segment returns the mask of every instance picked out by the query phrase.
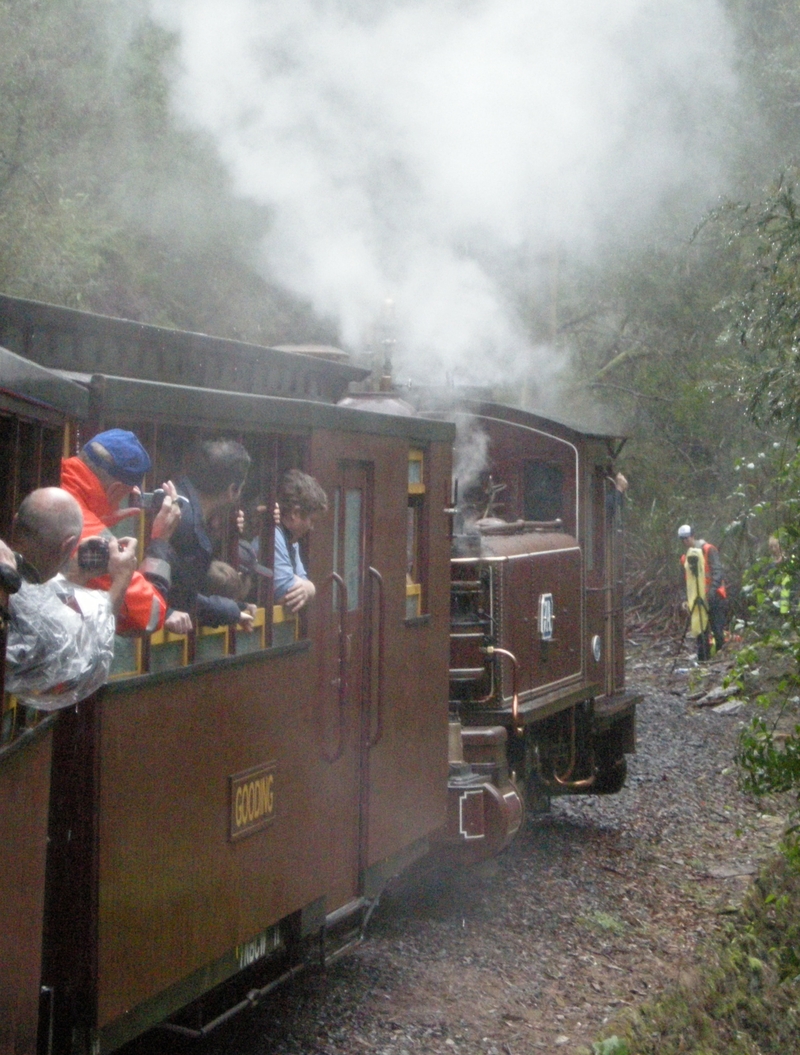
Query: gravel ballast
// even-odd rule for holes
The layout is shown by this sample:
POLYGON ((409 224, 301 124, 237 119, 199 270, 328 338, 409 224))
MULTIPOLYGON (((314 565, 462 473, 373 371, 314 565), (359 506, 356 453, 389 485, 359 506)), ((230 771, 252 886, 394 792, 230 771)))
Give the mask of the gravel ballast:
MULTIPOLYGON (((628 784, 619 795, 556 798, 549 813, 530 816, 512 846, 497 859, 462 872, 438 872, 425 862, 391 884, 372 920, 367 942, 324 974, 309 972, 203 1042, 203 1054, 302 1053, 404 1055, 423 1053, 510 1055, 539 1051, 587 1052, 602 1029, 618 1013, 661 992, 674 980, 689 984, 698 966, 698 945, 715 934, 781 836, 783 818, 764 813, 738 790, 733 760, 736 738, 751 706, 727 708, 728 696, 696 705, 723 677, 725 661, 696 669, 686 653, 673 675, 670 646, 643 640, 628 647, 628 685, 645 695, 638 711, 638 752, 629 758, 628 784)), ((161 1033, 160 1051, 172 1042, 161 1033)))

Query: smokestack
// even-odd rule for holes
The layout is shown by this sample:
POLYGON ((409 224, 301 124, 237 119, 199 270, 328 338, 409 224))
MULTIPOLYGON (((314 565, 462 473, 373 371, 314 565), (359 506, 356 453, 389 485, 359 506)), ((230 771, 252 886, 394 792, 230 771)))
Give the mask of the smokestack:
POLYGON ((382 323, 381 327, 383 334, 381 341, 383 349, 383 363, 382 374, 379 381, 379 392, 391 392, 393 388, 393 356, 396 344, 396 325, 394 300, 388 295, 384 302, 382 316, 382 323))

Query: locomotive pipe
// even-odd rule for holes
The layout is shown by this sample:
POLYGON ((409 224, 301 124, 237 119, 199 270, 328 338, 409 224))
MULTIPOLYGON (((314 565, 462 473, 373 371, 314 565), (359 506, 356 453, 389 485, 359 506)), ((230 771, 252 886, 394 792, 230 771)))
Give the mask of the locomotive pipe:
POLYGON ((576 781, 569 780, 575 768, 577 758, 576 745, 576 723, 575 719, 576 707, 572 706, 571 712, 570 762, 566 772, 561 778, 553 770, 553 778, 558 786, 576 790, 591 787, 596 779, 596 768, 594 762, 594 756, 592 751, 592 773, 590 777, 576 781))
POLYGON ((511 651, 492 645, 482 647, 480 651, 489 656, 500 655, 507 657, 512 662, 512 720, 515 733, 521 735, 524 731, 524 727, 519 724, 519 707, 517 677, 518 667, 518 662, 516 657, 511 651))

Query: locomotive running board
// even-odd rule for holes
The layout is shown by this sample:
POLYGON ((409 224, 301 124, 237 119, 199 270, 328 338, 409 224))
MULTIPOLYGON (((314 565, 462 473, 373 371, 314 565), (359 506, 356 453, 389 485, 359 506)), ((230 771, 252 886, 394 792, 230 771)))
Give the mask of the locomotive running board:
MULTIPOLYGON (((529 690, 528 694, 520 694, 519 719, 525 725, 541 720, 584 700, 593 698, 598 695, 599 684, 581 681, 572 688, 566 687, 534 696, 533 693, 540 690, 529 690)), ((462 705, 461 720, 465 727, 487 725, 508 725, 511 720, 511 707, 484 709, 472 709, 467 703, 462 705)))
POLYGON ((613 719, 626 711, 630 710, 642 702, 644 694, 637 692, 631 692, 623 691, 623 692, 601 697, 595 699, 594 708, 595 722, 600 722, 613 719))

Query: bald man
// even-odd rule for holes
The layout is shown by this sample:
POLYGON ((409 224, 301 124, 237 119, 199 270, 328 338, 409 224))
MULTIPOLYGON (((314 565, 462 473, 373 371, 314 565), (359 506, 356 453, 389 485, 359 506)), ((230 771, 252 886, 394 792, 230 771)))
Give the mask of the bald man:
POLYGON ((115 619, 136 566, 135 539, 109 540, 110 591, 88 590, 81 584, 93 573, 82 572, 71 558, 81 536, 83 521, 80 507, 71 495, 59 488, 45 488, 33 492, 22 502, 13 523, 12 536, 15 553, 0 542, 0 562, 9 568, 13 563, 20 578, 19 589, 8 597, 8 616, 5 689, 24 703, 45 711, 72 705, 95 691, 106 679, 113 656, 115 619), (72 582, 59 573, 67 568, 72 582))
MULTIPOLYGON (((137 494, 146 474, 152 467, 151 459, 134 433, 120 429, 110 429, 98 434, 85 444, 78 455, 62 461, 61 484, 79 503, 83 516, 83 539, 96 536, 112 539, 110 528, 129 515, 139 513, 135 507, 120 508, 120 503, 137 494)), ((163 552, 180 521, 181 507, 175 488, 170 480, 161 484, 166 496, 152 524, 150 541, 140 570, 133 575, 118 617, 118 634, 152 632, 163 627, 175 633, 188 633, 192 627, 190 615, 185 611, 168 610, 165 598, 170 588, 170 564, 163 552)), ((109 589, 109 581, 106 575, 96 575, 91 584, 95 588, 109 589)))

